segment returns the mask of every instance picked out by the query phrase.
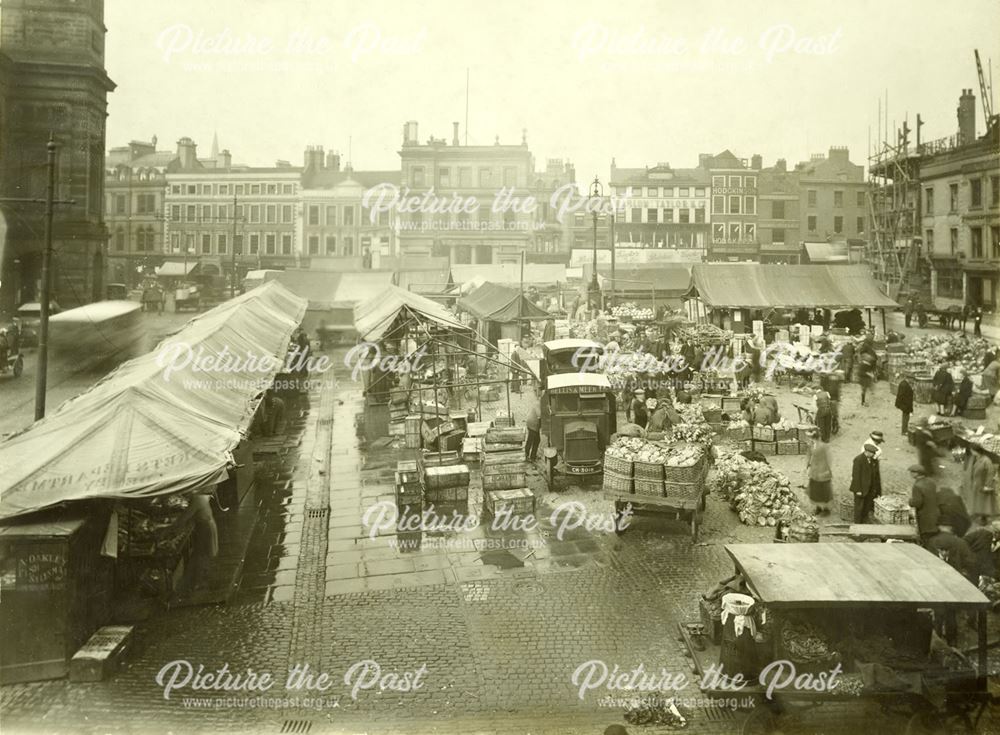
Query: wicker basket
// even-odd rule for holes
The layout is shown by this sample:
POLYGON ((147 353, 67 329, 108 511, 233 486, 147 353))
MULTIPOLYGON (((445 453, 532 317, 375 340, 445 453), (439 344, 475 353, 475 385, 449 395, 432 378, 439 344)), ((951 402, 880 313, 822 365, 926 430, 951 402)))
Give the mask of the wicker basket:
POLYGON ((721 397, 721 407, 722 411, 737 411, 741 409, 742 398, 738 397, 721 397))
POLYGON ((877 523, 889 525, 910 525, 910 514, 908 508, 898 509, 890 509, 887 505, 886 496, 875 498, 874 505, 874 517, 877 523))
POLYGON ((702 412, 706 423, 713 424, 720 423, 722 420, 723 409, 719 408, 703 408, 702 412))
POLYGON ((808 441, 798 440, 798 454, 804 455, 809 453, 811 443, 808 441))
POLYGON ((990 405, 991 401, 990 397, 988 393, 973 393, 969 398, 966 407, 966 412, 970 409, 976 410, 977 409, 985 409, 990 405))
POLYGON ((811 440, 807 433, 812 430, 818 430, 815 425, 802 423, 796 426, 796 438, 801 442, 807 442, 811 440))
POLYGON ((753 442, 753 450, 765 456, 773 456, 777 453, 776 442, 772 441, 759 441, 755 439, 753 442))
POLYGON ((670 499, 678 503, 688 503, 696 501, 700 496, 703 490, 704 486, 702 482, 696 482, 692 483, 667 481, 663 483, 663 497, 670 499))
POLYGON ((751 439, 751 430, 749 426, 741 426, 735 427, 729 426, 726 431, 726 438, 734 442, 741 442, 751 439))
POLYGON ((756 425, 752 427, 752 437, 755 441, 770 442, 776 441, 775 436, 775 431, 773 427, 767 426, 756 425))
POLYGON ((966 408, 966 410, 961 414, 963 418, 978 420, 982 420, 986 418, 986 408, 966 408))
POLYGON ((780 441, 776 442, 776 455, 794 455, 799 454, 799 442, 795 439, 791 440, 780 441))
POLYGON ((774 429, 774 437, 775 441, 779 441, 798 440, 798 428, 788 428, 786 429, 774 429))
POLYGON ((633 484, 633 480, 631 476, 624 476, 605 470, 603 477, 603 490, 605 491, 629 494, 634 493, 633 484))
POLYGON ((708 426, 712 430, 714 434, 721 437, 724 436, 727 430, 727 424, 722 422, 717 423, 709 423, 708 426))
POLYGON ((933 386, 931 377, 920 377, 913 380, 914 399, 917 404, 929 404, 933 403, 933 386))
POLYGON ((604 459, 604 468, 606 472, 612 472, 623 477, 631 477, 633 470, 633 464, 631 460, 627 460, 619 457, 610 455, 606 451, 604 459))
POLYGON ((633 463, 633 475, 635 479, 662 481, 664 477, 664 465, 657 463, 649 463, 637 461, 633 463))
POLYGON ((846 522, 853 523, 854 521, 854 502, 853 495, 849 494, 841 498, 839 505, 839 511, 841 520, 846 522))
POLYGON ((704 475, 706 460, 704 456, 693 465, 684 467, 663 466, 663 476, 666 481, 670 483, 698 483, 704 475))
POLYGON ((662 479, 658 480, 650 479, 634 479, 635 494, 660 497, 664 496, 664 482, 662 479))

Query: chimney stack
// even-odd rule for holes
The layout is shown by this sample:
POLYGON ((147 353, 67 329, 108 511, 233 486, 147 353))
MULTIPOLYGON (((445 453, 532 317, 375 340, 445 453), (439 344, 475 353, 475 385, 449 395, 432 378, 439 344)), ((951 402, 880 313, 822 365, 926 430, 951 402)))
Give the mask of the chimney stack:
POLYGON ((976 140, 976 99, 971 89, 963 89, 961 94, 957 111, 959 141, 960 145, 971 143, 976 140))
POLYGON ((453 122, 453 137, 452 146, 460 146, 459 135, 459 122, 453 122))
POLYGON ((403 137, 403 145, 419 145, 418 136, 418 123, 415 121, 408 121, 404 124, 403 137))
POLYGON ((775 170, 779 172, 787 172, 787 164, 786 159, 780 158, 782 159, 777 159, 775 166, 775 170))
POLYGON ((306 147, 304 155, 304 168, 308 170, 319 171, 324 169, 324 151, 323 146, 314 145, 310 145, 306 147))
POLYGON ((194 168, 197 162, 197 146, 190 137, 183 137, 177 141, 177 155, 180 161, 181 169, 186 170, 194 168))
POLYGON ((222 168, 231 168, 232 162, 231 152, 227 149, 223 149, 219 155, 218 166, 222 168))
POLYGON ((326 168, 334 172, 340 172, 340 154, 332 150, 326 154, 326 168))
POLYGON ((754 154, 751 159, 751 169, 760 171, 762 168, 762 156, 759 154, 754 154))
POLYGON ((705 153, 701 153, 699 156, 699 168, 707 168, 712 157, 712 154, 705 153))

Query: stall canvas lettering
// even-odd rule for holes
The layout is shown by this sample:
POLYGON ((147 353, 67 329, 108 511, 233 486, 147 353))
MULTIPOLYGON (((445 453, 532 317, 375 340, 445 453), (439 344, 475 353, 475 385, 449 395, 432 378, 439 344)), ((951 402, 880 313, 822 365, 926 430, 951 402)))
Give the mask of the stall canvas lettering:
POLYGON ((66 570, 66 557, 59 551, 46 551, 38 550, 29 552, 18 559, 17 568, 17 588, 42 590, 61 587, 64 583, 66 570))

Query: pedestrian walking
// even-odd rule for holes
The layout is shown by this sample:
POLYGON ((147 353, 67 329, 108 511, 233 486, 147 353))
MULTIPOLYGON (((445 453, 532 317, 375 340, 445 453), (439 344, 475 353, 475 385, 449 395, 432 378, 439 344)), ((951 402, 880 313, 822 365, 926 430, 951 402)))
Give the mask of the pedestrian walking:
MULTIPOLYGON (((876 448, 876 452, 874 458, 876 461, 880 461, 883 455, 883 444, 885 443, 884 432, 878 430, 870 432, 868 439, 865 440, 865 444, 874 444, 876 448)), ((864 444, 861 449, 864 450, 864 444)))
POLYGON ((981 326, 983 314, 981 305, 977 304, 974 308, 974 310, 972 314, 974 322, 974 336, 978 337, 982 337, 981 326))
POLYGON ((925 304, 921 301, 916 304, 916 312, 919 328, 927 328, 928 319, 925 304))
POLYGON ((861 388, 861 405, 865 407, 868 391, 872 390, 875 378, 876 357, 873 352, 863 351, 859 358, 859 381, 861 388))
POLYGON ((1000 541, 1000 523, 995 522, 990 525, 973 525, 964 537, 976 558, 974 572, 976 579, 981 576, 996 578, 997 572, 997 561, 993 546, 1000 541))
POLYGON ((939 510, 939 526, 950 526, 958 536, 964 536, 971 525, 971 519, 964 501, 954 490, 948 487, 940 487, 937 491, 939 510))
POLYGON ((808 480, 808 492, 809 498, 814 507, 814 515, 821 516, 826 516, 830 514, 829 505, 832 499, 832 463, 829 443, 823 442, 817 429, 811 428, 807 433, 810 439, 811 443, 807 458, 806 469, 808 480))
POLYGON ((895 406, 901 413, 901 434, 905 437, 908 433, 909 420, 913 412, 914 400, 914 392, 907 376, 903 375, 898 386, 895 401, 895 406))
POLYGON ((965 333, 967 328, 967 323, 969 319, 971 310, 970 305, 967 303, 963 305, 961 313, 961 328, 963 333, 965 333))
POLYGON ((525 458, 529 461, 535 461, 540 443, 540 412, 538 395, 532 402, 525 420, 525 424, 527 431, 527 438, 525 446, 525 458))
POLYGON ((912 295, 907 301, 904 307, 904 311, 905 325, 907 328, 911 327, 912 317, 914 309, 914 300, 912 295))
POLYGON ((992 402, 998 391, 998 386, 1000 386, 1000 359, 998 359, 998 353, 994 353, 990 361, 983 370, 981 380, 983 388, 988 391, 992 402))
POLYGON ((959 416, 963 415, 973 391, 974 386, 970 378, 964 369, 959 369, 959 384, 952 407, 951 416, 959 416))
POLYGON ((919 464, 909 466, 909 471, 914 483, 911 489, 909 504, 916 512, 918 532, 924 544, 937 533, 940 514, 940 508, 937 493, 937 486, 933 479, 928 476, 923 466, 919 464))
POLYGON ((830 397, 831 417, 831 435, 837 435, 840 429, 839 416, 839 408, 841 397, 841 385, 839 377, 836 373, 828 373, 821 377, 821 385, 826 391, 830 397))
POLYGON ((997 474, 992 460, 981 447, 975 444, 970 444, 971 452, 967 453, 964 478, 968 485, 966 501, 970 516, 982 525, 987 523, 1000 513, 997 497, 997 474))
POLYGON ((937 411, 939 416, 946 416, 949 412, 949 408, 954 390, 954 381, 946 363, 942 363, 932 378, 933 394, 934 401, 937 405, 937 411))
POLYGON ((851 383, 855 358, 855 345, 853 340, 849 339, 841 346, 841 365, 844 372, 844 383, 851 383))
POLYGON ((832 434, 833 416, 832 402, 829 393, 821 387, 814 392, 814 412, 816 425, 819 431, 820 438, 825 442, 829 442, 832 434))
POLYGON ((855 457, 853 461, 850 491, 854 500, 854 523, 865 523, 874 510, 874 499, 882 495, 882 489, 879 464, 874 458, 877 448, 874 444, 869 442, 865 444, 863 452, 855 457))

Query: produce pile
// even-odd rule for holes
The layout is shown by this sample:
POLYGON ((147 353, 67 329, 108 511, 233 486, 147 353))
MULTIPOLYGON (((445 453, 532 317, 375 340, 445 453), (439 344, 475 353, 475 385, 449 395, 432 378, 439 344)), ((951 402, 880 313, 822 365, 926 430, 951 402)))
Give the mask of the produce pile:
POLYGON ((773 429, 784 431, 796 429, 797 425, 796 423, 791 421, 787 418, 783 417, 777 422, 772 424, 773 429))
POLYGON ((922 359, 935 366, 943 362, 953 363, 961 366, 970 374, 982 373, 984 356, 989 349, 989 343, 984 339, 955 333, 947 336, 930 335, 919 337, 906 344, 909 354, 922 359))
POLYGON ((665 726, 671 729, 681 729, 687 726, 687 720, 672 698, 652 706, 640 706, 640 698, 636 697, 636 706, 628 708, 624 715, 624 719, 630 724, 637 725, 658 725, 665 726))
POLYGON ((607 455, 629 461, 663 465, 673 467, 686 467, 696 465, 703 457, 705 452, 702 447, 695 445, 672 447, 651 443, 640 438, 620 437, 605 450, 607 455))
POLYGON ((719 458, 716 464, 716 487, 737 514, 741 522, 747 525, 766 526, 776 526, 779 520, 788 522, 801 517, 795 514, 796 510, 802 512, 786 477, 768 464, 749 461, 738 454, 726 454, 719 458))
POLYGON ((714 431, 706 424, 679 424, 672 427, 670 442, 686 442, 701 445, 707 448, 713 445, 714 431))
POLYGON ((687 424, 705 424, 706 422, 701 404, 690 403, 692 404, 683 404, 675 403, 674 407, 682 419, 682 423, 687 424))
POLYGON ((896 495, 882 495, 880 504, 888 511, 899 511, 908 510, 910 506, 907 501, 900 496, 896 495))
POLYGON ((752 384, 745 391, 746 396, 750 401, 751 403, 755 403, 761 400, 766 394, 766 392, 764 388, 757 384, 752 384))
POLYGON ((808 663, 823 662, 839 655, 831 651, 827 641, 821 630, 811 623, 801 618, 791 618, 786 621, 781 634, 781 643, 789 659, 794 663, 808 663))
POLYGON ((652 320, 655 314, 651 308, 639 307, 633 302, 629 302, 624 304, 616 306, 611 309, 611 314, 616 317, 623 318, 630 318, 636 320, 652 320))
POLYGON ((1000 582, 989 577, 980 576, 978 586, 981 592, 989 599, 995 601, 1000 599, 1000 582))

